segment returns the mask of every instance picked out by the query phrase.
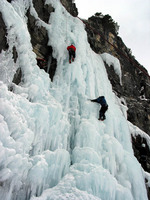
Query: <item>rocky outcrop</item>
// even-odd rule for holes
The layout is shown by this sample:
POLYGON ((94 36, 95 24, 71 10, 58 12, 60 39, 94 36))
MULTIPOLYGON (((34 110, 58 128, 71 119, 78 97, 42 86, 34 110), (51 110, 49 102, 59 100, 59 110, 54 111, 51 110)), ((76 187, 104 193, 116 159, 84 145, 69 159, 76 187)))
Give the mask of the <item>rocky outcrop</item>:
POLYGON ((134 153, 138 160, 141 164, 142 165, 144 170, 150 173, 150 153, 148 145, 146 139, 141 137, 139 134, 138 136, 134 137, 132 137, 132 141, 133 145, 134 153))
POLYGON ((51 5, 45 4, 46 0, 42 1, 44 0, 33 0, 33 5, 38 15, 38 17, 46 23, 48 23, 50 16, 51 12, 55 11, 54 10, 54 9, 51 5))
POLYGON ((71 15, 75 17, 78 15, 78 11, 74 2, 74 0, 60 0, 60 1, 62 4, 71 15))
POLYGON ((2 17, 1 12, 0 15, 0 34, 1 32, 0 37, 0 54, 2 50, 7 50, 8 48, 7 41, 6 36, 7 38, 7 33, 5 24, 2 17))
MULTIPOLYGON (((53 51, 51 46, 48 45, 48 40, 49 40, 48 36, 47 31, 45 28, 45 27, 37 25, 38 23, 37 19, 34 18, 30 12, 30 8, 27 13, 28 21, 28 29, 31 37, 31 41, 33 48, 33 50, 37 56, 37 62, 39 58, 40 59, 43 60, 46 64, 43 65, 42 62, 38 62, 40 68, 45 70, 49 75, 52 81, 56 69, 57 63, 56 59, 52 56, 53 51), (51 67, 48 67, 49 63, 51 67), (51 63, 50 63, 49 62, 50 59, 51 63)), ((37 13, 39 18, 46 23, 48 23, 50 16, 51 13, 54 12, 54 8, 50 5, 45 4, 45 1, 41 0, 33 0, 33 5, 37 13)))
MULTIPOLYGON (((134 153, 135 156, 138 160, 144 170, 145 171, 149 173, 150 173, 150 152, 149 147, 145 138, 143 138, 139 135, 135 137, 132 137, 132 141, 134 153)), ((148 195, 148 199, 150 199, 150 188, 148 182, 148 181, 146 178, 145 181, 148 195)))

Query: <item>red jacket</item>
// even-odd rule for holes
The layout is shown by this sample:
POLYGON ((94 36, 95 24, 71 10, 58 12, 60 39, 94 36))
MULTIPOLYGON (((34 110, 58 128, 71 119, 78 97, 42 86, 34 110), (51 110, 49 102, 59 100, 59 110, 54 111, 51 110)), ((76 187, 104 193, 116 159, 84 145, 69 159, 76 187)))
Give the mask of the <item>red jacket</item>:
POLYGON ((75 51, 76 51, 76 49, 74 45, 71 45, 67 47, 67 50, 71 49, 75 51))

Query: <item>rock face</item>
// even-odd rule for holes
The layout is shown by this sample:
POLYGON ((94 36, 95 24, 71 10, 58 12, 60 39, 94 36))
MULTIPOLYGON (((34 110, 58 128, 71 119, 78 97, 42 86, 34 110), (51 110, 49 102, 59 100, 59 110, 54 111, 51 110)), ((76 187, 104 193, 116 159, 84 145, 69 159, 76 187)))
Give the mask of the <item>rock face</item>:
MULTIPOLYGON (((108 14, 104 16, 100 13, 96 13, 96 14, 85 21, 88 38, 91 47, 95 52, 100 54, 106 52, 118 58, 120 62, 122 71, 122 85, 120 85, 119 77, 116 74, 113 68, 106 65, 107 72, 114 91, 117 95, 125 100, 128 107, 128 120, 130 121, 144 131, 150 136, 150 79, 145 68, 138 63, 135 59, 130 50, 126 46, 118 35, 118 25, 112 19, 108 14)), ((52 81, 57 65, 57 60, 52 56, 53 51, 52 47, 48 45, 48 37, 47 32, 45 28, 41 26, 37 26, 37 21, 31 13, 29 8, 27 13, 28 25, 28 29, 31 37, 31 41, 33 49, 37 56, 37 63, 39 63, 39 67, 44 69, 49 75, 52 81), (47 67, 50 60, 50 69, 47 67), (43 65, 43 61, 47 65, 43 65)), ((150 172, 150 158, 149 160, 150 150, 149 152, 147 141, 139 136, 135 137, 137 138, 132 138, 135 155, 146 171, 150 172), (141 147, 144 142, 147 151, 146 156, 146 165, 145 161, 141 161, 142 154, 143 151, 141 147)), ((47 23, 52 12, 54 12, 54 8, 49 5, 45 5, 45 0, 33 0, 34 7, 37 12, 40 19, 47 23)), ((7 44, 7 31, 0 12, 0 52, 9 48, 7 44)), ((75 17, 78 15, 78 12, 75 4, 73 0, 60 0, 63 5, 70 14, 75 17)), ((13 83, 19 84, 21 80, 21 72, 19 68, 14 77, 13 83)), ((17 52, 14 46, 12 53, 13 52, 14 61, 16 62, 17 58, 17 52)))
POLYGON ((0 54, 2 50, 6 50, 8 47, 6 37, 7 36, 6 29, 4 22, 2 18, 1 12, 0 14, 0 34, 1 32, 0 37, 0 54))
MULTIPOLYGON (((33 46, 33 51, 36 53, 37 57, 37 62, 40 58, 41 62, 38 62, 40 68, 45 70, 49 75, 52 81, 56 69, 57 63, 56 59, 52 56, 53 51, 51 46, 48 46, 48 39, 47 30, 42 26, 37 26, 38 22, 37 21, 31 13, 29 8, 27 13, 28 21, 28 28, 30 33, 32 46, 33 46), (49 69, 48 66, 49 60, 51 60, 51 66, 49 69), (43 66, 42 61, 43 60, 46 64, 46 65, 44 64, 43 66)), ((45 4, 45 1, 41 0, 33 0, 33 4, 35 9, 37 13, 39 18, 46 23, 48 23, 50 16, 51 13, 54 12, 54 8, 50 5, 45 4)))
POLYGON ((60 0, 60 1, 62 4, 71 15, 75 17, 78 15, 78 11, 74 2, 74 0, 60 0))
MULTIPOLYGON (((149 173, 150 173, 150 154, 149 145, 148 147, 147 142, 145 138, 143 138, 139 135, 135 137, 132 137, 132 141, 134 153, 135 156, 138 160, 144 170, 145 171, 149 173)), ((148 195, 148 199, 150 199, 150 188, 148 184, 148 180, 146 179, 145 181, 148 195)))

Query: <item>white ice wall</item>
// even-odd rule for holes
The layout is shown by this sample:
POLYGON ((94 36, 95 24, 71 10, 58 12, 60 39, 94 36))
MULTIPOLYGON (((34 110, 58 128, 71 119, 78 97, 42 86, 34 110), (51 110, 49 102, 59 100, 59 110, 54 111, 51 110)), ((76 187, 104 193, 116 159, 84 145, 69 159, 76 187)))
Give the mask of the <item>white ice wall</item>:
MULTIPOLYGON (((47 4, 52 4, 56 11, 52 13, 48 25, 39 20, 31 0, 21 0, 15 1, 10 4, 6 0, 1 0, 0 5, 0 12, 2 13, 8 32, 8 41, 10 44, 10 51, 1 53, 2 61, 0 64, 1 68, 8 69, 8 73, 2 71, 0 86, 0 149, 1 153, 0 164, 0 198, 8 200, 26 200, 30 199, 47 200, 65 199, 102 200, 136 200, 147 199, 143 173, 141 167, 134 156, 131 143, 129 126, 125 116, 126 108, 120 105, 120 102, 113 92, 111 85, 108 79, 106 70, 101 56, 94 53, 90 48, 84 26, 80 20, 71 16, 60 3, 59 0, 46 0, 47 4), (36 57, 33 52, 27 27, 25 14, 29 5, 31 8, 31 12, 47 30, 49 35, 49 43, 53 48, 53 55, 57 60, 57 67, 53 82, 51 82, 48 75, 44 71, 39 69, 36 63, 36 57), (87 100, 90 98, 95 98, 101 95, 105 96, 109 106, 104 123, 97 120, 100 106, 87 100), (12 77, 18 67, 22 70, 23 78, 22 82, 17 86, 13 83, 13 92, 7 90, 13 79, 7 80, 7 77, 12 77), (70 43, 74 43, 77 49, 75 62, 71 64, 68 63, 68 53, 66 49, 70 43), (11 59, 12 55, 11 48, 15 44, 18 55, 18 60, 16 64, 11 59)), ((107 62, 111 61, 108 55, 107 62)), ((118 60, 116 69, 119 69, 118 60)))

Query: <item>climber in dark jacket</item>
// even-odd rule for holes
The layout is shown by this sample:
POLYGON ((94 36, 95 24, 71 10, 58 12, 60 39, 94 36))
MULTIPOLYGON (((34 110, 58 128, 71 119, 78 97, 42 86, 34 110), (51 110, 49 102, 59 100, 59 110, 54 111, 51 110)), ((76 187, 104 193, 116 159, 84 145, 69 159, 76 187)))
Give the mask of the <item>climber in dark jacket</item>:
POLYGON ((72 43, 71 45, 67 47, 67 49, 69 53, 69 63, 71 63, 71 60, 74 61, 76 55, 75 54, 76 48, 72 43))
POLYGON ((96 99, 91 100, 91 102, 95 102, 100 104, 101 106, 101 108, 99 112, 99 119, 97 120, 105 120, 106 119, 105 114, 106 110, 107 112, 108 106, 108 105, 104 96, 101 96, 96 99))

